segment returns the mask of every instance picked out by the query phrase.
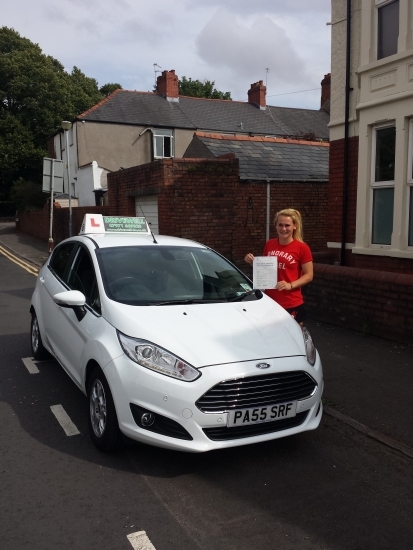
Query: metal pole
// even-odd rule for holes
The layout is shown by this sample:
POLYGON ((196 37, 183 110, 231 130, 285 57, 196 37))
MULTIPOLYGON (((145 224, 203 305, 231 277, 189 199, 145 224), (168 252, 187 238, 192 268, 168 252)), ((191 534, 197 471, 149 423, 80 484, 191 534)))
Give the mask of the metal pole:
POLYGON ((52 251, 54 242, 53 237, 53 215, 54 187, 54 159, 52 159, 51 174, 51 184, 50 189, 51 187, 50 204, 50 215, 49 236, 49 255, 52 251))
POLYGON ((70 162, 69 155, 68 134, 68 130, 64 129, 65 137, 66 151, 67 173, 68 184, 69 202, 69 237, 72 237, 72 216, 71 195, 70 174, 70 162))

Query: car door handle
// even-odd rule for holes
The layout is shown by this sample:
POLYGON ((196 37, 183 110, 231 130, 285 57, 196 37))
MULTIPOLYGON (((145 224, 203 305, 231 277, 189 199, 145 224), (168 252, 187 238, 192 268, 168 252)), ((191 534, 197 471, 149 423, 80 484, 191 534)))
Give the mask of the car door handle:
POLYGON ((45 281, 44 277, 40 277, 39 279, 42 284, 46 283, 45 282, 45 281))

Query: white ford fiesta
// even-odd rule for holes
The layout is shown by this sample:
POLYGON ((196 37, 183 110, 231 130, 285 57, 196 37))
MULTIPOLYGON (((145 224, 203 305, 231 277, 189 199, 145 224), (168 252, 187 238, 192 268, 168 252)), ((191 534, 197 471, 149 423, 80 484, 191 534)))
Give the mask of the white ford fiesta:
POLYGON ((182 451, 199 452, 266 441, 317 428, 321 420, 323 381, 321 361, 307 330, 300 327, 287 312, 259 290, 253 290, 252 282, 230 262, 210 248, 189 240, 164 236, 153 236, 144 218, 118 218, 87 214, 80 234, 60 243, 40 271, 31 302, 31 339, 33 355, 37 360, 51 354, 88 398, 90 434, 98 449, 109 451, 118 447, 124 435, 141 442, 182 451))

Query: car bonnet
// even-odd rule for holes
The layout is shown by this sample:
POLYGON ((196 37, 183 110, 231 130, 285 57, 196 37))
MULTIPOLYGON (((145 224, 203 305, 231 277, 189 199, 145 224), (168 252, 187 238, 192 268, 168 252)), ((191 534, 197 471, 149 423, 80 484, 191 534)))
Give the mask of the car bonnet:
POLYGON ((248 302, 152 306, 132 306, 111 302, 106 319, 116 328, 125 335, 146 340, 160 346, 196 367, 269 358, 305 355, 301 328, 284 310, 269 298, 265 296, 260 300, 248 302))

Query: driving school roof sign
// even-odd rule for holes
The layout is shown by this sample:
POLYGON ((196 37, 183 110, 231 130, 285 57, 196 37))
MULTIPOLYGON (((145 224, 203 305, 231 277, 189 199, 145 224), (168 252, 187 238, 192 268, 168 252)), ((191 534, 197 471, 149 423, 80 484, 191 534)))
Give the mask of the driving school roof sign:
POLYGON ((83 221, 79 235, 80 234, 101 234, 126 233, 133 234, 150 235, 151 232, 146 220, 144 217, 120 217, 104 216, 100 214, 86 214, 83 221))

